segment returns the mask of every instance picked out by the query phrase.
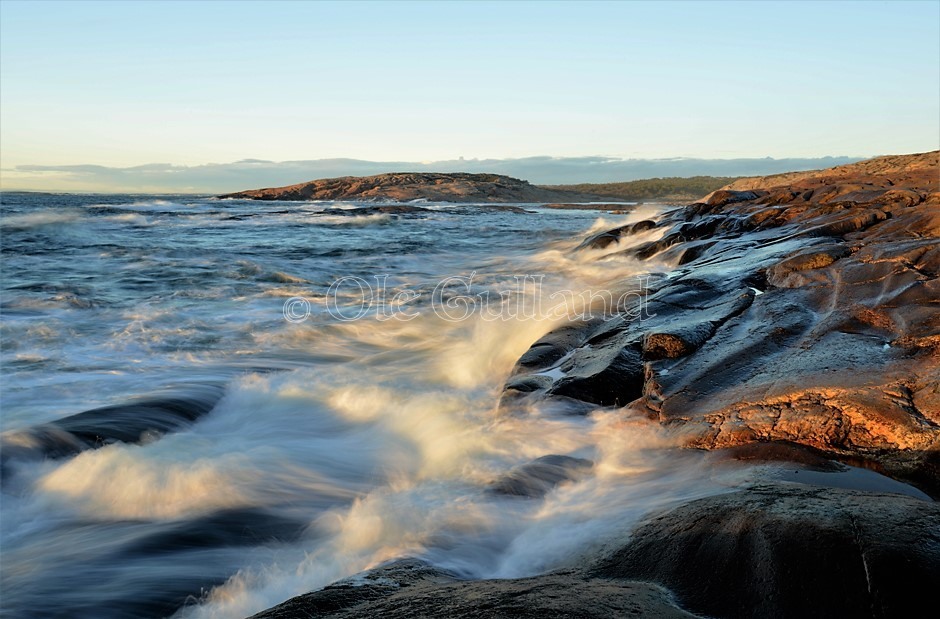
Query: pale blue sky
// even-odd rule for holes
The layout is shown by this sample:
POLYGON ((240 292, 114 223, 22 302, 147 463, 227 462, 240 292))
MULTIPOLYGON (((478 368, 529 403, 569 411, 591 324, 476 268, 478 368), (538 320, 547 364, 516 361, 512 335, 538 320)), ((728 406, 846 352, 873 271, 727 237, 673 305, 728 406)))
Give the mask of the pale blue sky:
POLYGON ((191 165, 254 158, 281 160, 345 157, 386 161, 602 155, 616 157, 803 157, 899 153, 937 149, 940 135, 940 2, 541 3, 431 2, 404 3, 100 2, 24 2, 4 0, 0 9, 2 78, 0 86, 0 144, 5 178, 16 165, 93 164, 127 166, 156 162, 191 165))

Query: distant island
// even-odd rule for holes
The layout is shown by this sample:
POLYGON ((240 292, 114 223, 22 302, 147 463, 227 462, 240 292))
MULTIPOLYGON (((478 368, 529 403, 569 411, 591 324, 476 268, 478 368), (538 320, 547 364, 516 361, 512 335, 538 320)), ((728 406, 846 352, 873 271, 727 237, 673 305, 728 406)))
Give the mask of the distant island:
POLYGON ((422 199, 430 201, 454 202, 516 203, 520 202, 545 203, 553 202, 580 203, 602 200, 610 201, 610 197, 574 191, 538 187, 523 180, 495 174, 445 173, 390 173, 364 177, 350 176, 318 180, 282 187, 257 189, 222 195, 219 198, 301 201, 322 200, 383 200, 404 202, 422 199))
POLYGON ((465 202, 508 203, 518 202, 553 203, 560 207, 570 208, 574 205, 596 202, 642 202, 646 201, 689 202, 735 181, 737 177, 698 176, 687 178, 658 178, 614 183, 538 186, 523 180, 503 175, 479 173, 391 173, 360 177, 350 176, 322 179, 286 186, 242 191, 218 196, 222 198, 264 200, 308 201, 313 200, 382 200, 404 202, 421 199, 438 202, 465 202))

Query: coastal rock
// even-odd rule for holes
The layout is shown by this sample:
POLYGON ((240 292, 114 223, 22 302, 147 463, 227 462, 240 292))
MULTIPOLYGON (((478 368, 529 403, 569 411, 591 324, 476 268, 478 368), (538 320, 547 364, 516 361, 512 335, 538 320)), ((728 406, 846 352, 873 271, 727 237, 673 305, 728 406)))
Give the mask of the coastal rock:
POLYGON ((738 202, 753 200, 765 194, 764 192, 758 193, 750 190, 744 191, 737 191, 729 189, 720 189, 713 192, 702 200, 706 204, 716 206, 722 206, 733 203, 738 202))
POLYGON ((607 345, 579 348, 568 361, 559 367, 564 376, 549 386, 548 393, 552 395, 561 396, 605 406, 625 405, 641 395, 644 381, 639 345, 621 346, 618 339, 607 345))
POLYGON ((456 575, 414 559, 403 559, 346 580, 335 583, 321 590, 296 597, 255 615, 251 619, 305 619, 309 617, 382 617, 388 619, 410 619, 416 617, 446 617, 457 619, 521 618, 534 619, 573 617, 588 619, 630 616, 656 618, 687 618, 695 617, 676 606, 667 590, 651 583, 614 581, 606 578, 586 578, 574 573, 551 574, 532 578, 470 581, 458 579, 456 575))
POLYGON ((926 177, 937 183, 936 169, 940 162, 940 150, 927 153, 879 157, 855 163, 822 170, 786 173, 754 178, 738 179, 722 189, 734 191, 759 190, 786 187, 806 191, 826 193, 835 185, 844 185, 848 183, 859 185, 867 184, 880 189, 902 190, 909 185, 920 185, 926 177))
MULTIPOLYGON (((373 200, 403 202, 415 200, 426 200, 438 202, 521 203, 565 203, 598 201, 598 196, 570 191, 541 188, 520 179, 494 174, 442 173, 392 173, 365 177, 344 177, 316 180, 289 186, 251 190, 222 195, 218 198, 234 199, 304 201, 317 200, 373 200)), ((607 208, 611 205, 607 204, 600 207, 607 208)))
MULTIPOLYGON (((829 170, 738 181, 686 208, 670 212, 659 225, 667 230, 660 240, 622 250, 639 260, 656 257, 680 263, 672 274, 652 281, 642 317, 619 315, 602 324, 583 328, 582 342, 567 350, 550 386, 543 376, 524 397, 562 396, 595 405, 629 406, 678 431, 692 448, 718 449, 759 441, 788 441, 816 448, 835 458, 863 461, 890 475, 916 483, 933 496, 940 496, 940 213, 940 152, 878 159, 829 170)), ((623 227, 590 236, 580 247, 612 244, 628 230, 623 227)), ((519 365, 511 381, 525 381, 526 365, 519 365)))
POLYGON ((830 265, 837 260, 851 254, 851 249, 844 245, 833 244, 828 246, 814 247, 796 252, 785 258, 771 267, 766 272, 767 281, 771 285, 777 287, 798 287, 810 282, 797 273, 805 271, 819 269, 830 265))
POLYGON ((590 332, 590 326, 600 324, 599 320, 579 321, 566 324, 552 331, 536 341, 517 363, 517 369, 542 370, 549 368, 575 348, 582 344, 590 332))
POLYGON ((272 608, 252 616, 252 619, 296 619, 314 616, 341 616, 346 611, 365 606, 375 601, 380 601, 411 587, 428 588, 457 581, 457 574, 437 568, 417 559, 406 558, 393 561, 385 565, 355 576, 338 581, 320 590, 292 598, 272 608))
POLYGON ((714 617, 898 617, 919 615, 930 601, 933 588, 940 579, 940 507, 936 503, 904 496, 828 488, 811 488, 786 484, 764 484, 748 490, 697 500, 652 518, 633 532, 630 542, 591 569, 592 576, 655 582, 671 589, 684 609, 714 617))

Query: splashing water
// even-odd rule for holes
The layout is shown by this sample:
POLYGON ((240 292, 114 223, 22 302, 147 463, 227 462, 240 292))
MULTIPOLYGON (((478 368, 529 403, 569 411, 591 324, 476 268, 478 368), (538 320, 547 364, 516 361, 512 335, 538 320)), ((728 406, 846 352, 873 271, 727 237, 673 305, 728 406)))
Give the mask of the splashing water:
POLYGON ((190 198, 41 196, 4 195, 4 438, 10 446, 39 424, 164 388, 224 383, 226 392, 207 415, 174 431, 84 451, 67 458, 5 461, 2 510, 4 607, 15 614, 110 617, 177 614, 181 617, 242 617, 398 556, 415 556, 470 578, 516 578, 579 564, 625 534, 643 515, 682 500, 724 491, 739 481, 738 470, 713 466, 702 453, 677 450, 680 438, 622 409, 572 416, 551 403, 534 404, 523 414, 507 414, 497 406, 504 381, 531 343, 566 319, 562 317, 446 320, 429 308, 430 292, 443 277, 476 275, 474 287, 498 293, 522 273, 545 276, 540 294, 632 285, 637 275, 667 266, 633 261, 618 253, 628 245, 656 239, 656 229, 598 251, 571 252, 586 232, 655 216, 655 208, 604 221, 585 211, 504 212, 437 205, 413 216, 341 216, 325 212, 333 205, 238 202, 190 198), (390 288, 419 290, 415 319, 338 321, 325 310, 329 285, 339 277, 371 278, 388 274, 390 288), (535 498, 493 493, 493 482, 535 458, 555 454, 590 460, 590 471, 535 498), (290 323, 281 316, 284 297, 300 295, 313 303, 308 321, 290 323))

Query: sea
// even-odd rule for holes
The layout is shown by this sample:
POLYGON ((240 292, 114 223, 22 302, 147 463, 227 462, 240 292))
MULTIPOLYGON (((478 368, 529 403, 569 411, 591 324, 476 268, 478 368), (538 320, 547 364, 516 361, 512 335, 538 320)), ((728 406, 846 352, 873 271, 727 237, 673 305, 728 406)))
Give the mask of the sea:
POLYGON ((415 557, 469 579, 524 577, 578 566, 624 540, 642 517, 682 501, 732 490, 744 481, 744 470, 703 452, 679 448, 679 438, 627 408, 571 409, 547 399, 506 407, 503 388, 519 357, 542 335, 584 315, 569 299, 640 289, 652 278, 668 277, 675 264, 631 258, 625 248, 658 238, 662 229, 650 230, 600 249, 576 249, 589 234, 637 221, 662 217, 667 205, 633 206, 625 214, 545 208, 541 205, 452 205, 421 202, 385 209, 373 202, 256 202, 187 195, 80 195, 4 192, 2 196, 2 493, 0 542, 3 616, 55 618, 200 617, 241 618, 400 557, 415 557), (543 456, 565 456, 589 462, 589 471, 537 494, 494 492, 499 480, 543 456), (47 449, 59 421, 103 407, 116 412, 109 430, 129 421, 126 440, 86 439, 74 449, 47 449), (133 405, 175 401, 201 413, 138 433, 133 405))

